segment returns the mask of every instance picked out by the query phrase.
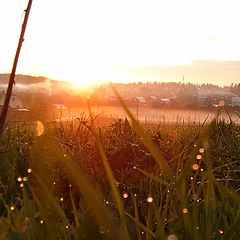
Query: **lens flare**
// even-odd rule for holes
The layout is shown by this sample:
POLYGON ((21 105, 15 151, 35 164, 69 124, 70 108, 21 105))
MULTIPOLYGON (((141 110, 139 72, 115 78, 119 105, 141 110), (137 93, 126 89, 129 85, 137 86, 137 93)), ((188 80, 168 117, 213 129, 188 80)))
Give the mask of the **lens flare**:
POLYGON ((36 121, 36 135, 37 137, 41 136, 44 132, 45 128, 43 123, 40 121, 36 121))

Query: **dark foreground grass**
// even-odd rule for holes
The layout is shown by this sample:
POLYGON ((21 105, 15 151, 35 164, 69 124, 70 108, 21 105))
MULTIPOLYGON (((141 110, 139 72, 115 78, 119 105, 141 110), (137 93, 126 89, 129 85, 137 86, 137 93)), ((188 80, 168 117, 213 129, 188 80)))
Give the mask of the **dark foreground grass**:
POLYGON ((207 125, 183 125, 179 124, 171 125, 161 124, 142 128, 130 115, 131 125, 128 120, 117 120, 110 125, 96 125, 93 117, 78 119, 70 122, 50 124, 45 124, 45 131, 43 135, 38 137, 25 125, 15 125, 7 128, 1 140, 0 162, 0 239, 115 239, 119 240, 132 239, 240 239, 239 225, 240 221, 240 166, 240 126, 230 122, 215 120, 207 125))

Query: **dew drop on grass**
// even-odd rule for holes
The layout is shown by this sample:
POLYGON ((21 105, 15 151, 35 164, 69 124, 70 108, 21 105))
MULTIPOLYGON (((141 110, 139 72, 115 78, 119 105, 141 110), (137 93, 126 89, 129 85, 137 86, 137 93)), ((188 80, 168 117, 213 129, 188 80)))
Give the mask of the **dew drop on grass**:
POLYGON ((195 157, 199 160, 203 157, 201 156, 203 155, 199 154, 195 157))
POLYGON ((172 234, 168 236, 167 240, 178 240, 177 236, 173 234, 172 234))
POLYGON ((21 182, 20 187, 23 188, 24 186, 23 182, 22 184, 21 182))
POLYGON ((199 151, 199 153, 204 153, 205 149, 204 151, 204 148, 200 148, 199 151))
POLYGON ((186 214, 188 213, 188 209, 187 208, 183 208, 182 211, 185 215, 186 214))
POLYGON ((221 229, 220 229, 217 231, 221 234, 223 234, 225 232, 221 229))
POLYGON ((63 202, 64 198, 62 197, 61 196, 60 201, 63 202))
POLYGON ((147 198, 147 202, 152 203, 153 202, 153 198, 150 194, 147 198))
POLYGON ((30 173, 32 173, 32 169, 30 168, 28 168, 27 172, 30 173))
POLYGON ((196 163, 192 165, 192 169, 195 171, 197 171, 199 169, 199 165, 196 163))
POLYGON ((22 180, 22 177, 18 177, 17 180, 19 182, 23 181, 22 180))
POLYGON ((127 192, 123 192, 123 197, 124 199, 128 198, 128 193, 127 192))
POLYGON ((43 220, 40 220, 40 224, 43 224, 43 220))
POLYGON ((14 211, 15 209, 14 205, 13 207, 12 205, 10 208, 11 211, 14 211))
POLYGON ((70 226, 66 225, 65 228, 68 229, 69 227, 70 226))
POLYGON ((26 182, 27 182, 28 178, 27 177, 23 177, 23 181, 26 182))

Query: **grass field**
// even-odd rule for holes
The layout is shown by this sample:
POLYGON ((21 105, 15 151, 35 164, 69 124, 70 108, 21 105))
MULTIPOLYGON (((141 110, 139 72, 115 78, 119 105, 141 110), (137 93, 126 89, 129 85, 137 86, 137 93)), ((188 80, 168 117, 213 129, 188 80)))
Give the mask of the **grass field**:
POLYGON ((0 157, 0 239, 139 239, 166 239, 170 240, 183 239, 240 239, 240 197, 239 193, 240 169, 240 126, 229 119, 228 121, 219 119, 217 115, 211 122, 200 121, 195 124, 183 124, 179 120, 169 125, 165 120, 152 124, 139 124, 123 103, 123 107, 128 114, 128 119, 118 119, 103 123, 93 114, 61 122, 39 123, 36 126, 18 123, 9 124, 1 138, 0 157))

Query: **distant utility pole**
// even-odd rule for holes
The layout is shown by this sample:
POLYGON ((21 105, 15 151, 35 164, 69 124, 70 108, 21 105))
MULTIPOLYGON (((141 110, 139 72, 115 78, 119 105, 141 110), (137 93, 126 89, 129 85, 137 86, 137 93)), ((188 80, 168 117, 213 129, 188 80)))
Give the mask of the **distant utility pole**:
POLYGON ((13 64, 12 71, 10 75, 7 91, 5 97, 4 103, 1 114, 0 119, 0 137, 1 137, 4 130, 5 124, 6 119, 9 106, 10 100, 12 93, 12 89, 15 82, 15 75, 18 61, 22 44, 24 40, 24 35, 27 25, 29 15, 32 3, 32 0, 29 0, 27 8, 25 11, 25 15, 24 20, 22 26, 21 34, 20 35, 18 45, 15 56, 13 64))

